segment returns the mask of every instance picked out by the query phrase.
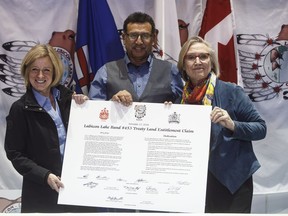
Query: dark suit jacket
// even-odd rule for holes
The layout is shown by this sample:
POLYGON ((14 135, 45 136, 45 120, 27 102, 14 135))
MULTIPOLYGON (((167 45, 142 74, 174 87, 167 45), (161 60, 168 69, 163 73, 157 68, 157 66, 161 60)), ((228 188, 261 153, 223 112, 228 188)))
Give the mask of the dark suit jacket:
MULTIPOLYGON (((47 183, 47 177, 50 172, 61 177, 62 162, 60 153, 57 129, 54 122, 50 116, 43 108, 39 106, 35 98, 31 89, 28 89, 26 93, 18 100, 12 104, 9 114, 6 119, 7 123, 5 142, 5 148, 8 159, 11 161, 15 169, 23 176, 22 195, 22 212, 56 212, 60 211, 57 204, 58 193, 50 188, 47 183)), ((60 107, 63 122, 67 130, 70 107, 73 92, 63 86, 56 87, 60 90, 60 98, 58 101, 59 109, 60 107)))

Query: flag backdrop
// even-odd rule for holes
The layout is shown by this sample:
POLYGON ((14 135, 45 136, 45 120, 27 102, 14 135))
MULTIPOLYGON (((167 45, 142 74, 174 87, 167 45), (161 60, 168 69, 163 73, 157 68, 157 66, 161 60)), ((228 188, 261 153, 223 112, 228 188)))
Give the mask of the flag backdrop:
POLYGON ((0 211, 8 212, 13 210, 12 206, 19 202, 19 192, 21 188, 21 176, 17 174, 6 157, 3 146, 6 127, 6 117, 12 103, 25 92, 23 81, 19 75, 19 69, 21 61, 26 52, 34 45, 38 43, 50 43, 61 53, 65 53, 63 59, 66 64, 64 84, 69 85, 77 84, 77 90, 87 93, 91 81, 98 68, 108 61, 123 56, 123 49, 119 44, 119 36, 116 29, 121 30, 125 18, 131 13, 137 11, 143 11, 148 13, 155 19, 156 27, 159 31, 155 54, 160 58, 169 59, 173 62, 177 61, 179 46, 189 37, 199 34, 204 37, 214 46, 220 57, 224 55, 225 63, 221 63, 222 79, 237 82, 237 76, 243 79, 243 87, 267 123, 268 131, 266 139, 253 143, 255 152, 262 166, 254 175, 255 197, 262 194, 264 198, 254 201, 252 210, 257 213, 288 213, 287 201, 288 197, 288 160, 287 153, 288 143, 287 139, 288 121, 287 104, 288 100, 287 45, 288 38, 287 31, 288 18, 285 12, 288 8, 288 2, 281 0, 272 1, 268 0, 258 1, 243 0, 239 1, 231 0, 173 0, 169 1, 143 0, 107 0, 108 4, 101 0, 80 0, 78 17, 78 0, 28 0, 24 1, 12 0, 1 0, 0 5, 0 44, 0 129, 0 211), (238 72, 233 54, 234 47, 239 63, 238 72), (2 209, 1 201, 10 202, 9 208, 2 209), (75 70, 73 74, 74 82, 71 77, 71 68, 75 70), (174 17, 178 17, 178 27, 174 17), (75 61, 73 54, 76 49, 75 61), (76 33, 76 45, 74 39, 76 33))
MULTIPOLYGON (((240 64, 240 70, 245 90, 263 117, 266 121, 268 129, 267 137, 263 140, 254 143, 254 149, 262 166, 254 177, 255 187, 255 193, 259 194, 268 193, 288 193, 288 142, 287 138, 288 126, 288 113, 287 109, 288 101, 288 53, 287 51, 288 33, 287 29, 288 19, 286 12, 288 8, 288 2, 279 0, 274 2, 267 1, 261 1, 261 8, 258 1, 240 0, 242 1, 233 1, 235 15, 237 43, 238 52, 240 64)), ((286 197, 286 207, 288 202, 286 197)))
POLYGON ((204 1, 202 0, 189 0, 191 1, 184 0, 186 1, 177 0, 176 2, 178 21, 181 44, 182 45, 187 41, 188 37, 198 35, 199 32, 201 27, 203 15, 206 5, 204 1))
POLYGON ((14 169, 8 169, 6 167, 12 168, 10 162, 4 160, 6 157, 3 147, 4 135, 6 128, 6 117, 12 103, 20 97, 25 91, 23 80, 20 76, 20 64, 22 59, 29 49, 38 43, 48 43, 54 38, 52 34, 58 35, 59 32, 65 32, 67 29, 76 31, 76 26, 77 2, 69 0, 65 0, 58 2, 58 0, 46 1, 29 0, 25 1, 7 0, 0 1, 0 12, 1 16, 0 23, 1 28, 0 35, 0 41, 1 45, 0 52, 0 85, 1 89, 0 96, 0 101, 1 107, 0 118, 1 122, 0 126, 1 140, 1 156, 0 169, 3 170, 7 169, 6 171, 1 173, 0 184, 0 188, 8 188, 17 189, 21 187, 21 182, 19 177, 14 171, 14 169), (66 16, 63 17, 63 12, 66 16))
POLYGON ((230 4, 230 0, 207 0, 206 6, 201 27, 199 34, 200 36, 211 43, 215 50, 218 54, 220 69, 220 79, 226 81, 237 83, 237 72, 235 52, 234 45, 234 37, 233 24, 232 13, 230 4))
POLYGON ((24 56, 30 48, 38 43, 51 43, 57 49, 63 53, 67 62, 65 69, 67 81, 71 81, 69 67, 72 63, 73 43, 75 43, 73 37, 76 31, 76 24, 78 9, 78 1, 74 0, 52 0, 48 1, 42 0, 27 0, 23 1, 13 0, 0 0, 0 24, 1 28, 0 35, 0 104, 0 193, 0 212, 17 212, 22 181, 21 177, 14 169, 6 157, 4 149, 4 139, 6 128, 6 117, 9 111, 11 104, 21 96, 25 91, 24 82, 20 75, 20 65, 24 56))
POLYGON ((99 68, 107 62, 119 59, 124 56, 124 50, 115 24, 114 19, 106 0, 80 0, 79 3, 78 22, 77 26, 76 53, 75 63, 76 67, 75 79, 77 84, 76 87, 76 92, 81 93, 88 94, 90 83, 93 79, 95 74, 99 68))
POLYGON ((168 60, 173 63, 177 64, 178 56, 181 48, 180 39, 178 28, 178 21, 176 5, 175 0, 159 0, 155 1, 152 8, 155 10, 147 12, 151 14, 154 18, 156 27, 159 31, 158 36, 158 47, 161 51, 159 52, 162 53, 161 58, 168 60))

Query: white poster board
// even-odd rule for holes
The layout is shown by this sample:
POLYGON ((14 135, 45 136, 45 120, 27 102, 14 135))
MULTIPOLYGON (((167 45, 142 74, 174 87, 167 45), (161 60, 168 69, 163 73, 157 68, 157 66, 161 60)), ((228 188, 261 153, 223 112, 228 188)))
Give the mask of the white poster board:
POLYGON ((134 103, 130 106, 126 107, 116 102, 106 101, 88 101, 81 105, 77 105, 73 100, 70 116, 62 175, 62 181, 65 187, 60 191, 58 203, 63 204, 144 210, 182 212, 204 212, 210 135, 210 118, 211 106, 191 105, 168 105, 152 103, 134 103))

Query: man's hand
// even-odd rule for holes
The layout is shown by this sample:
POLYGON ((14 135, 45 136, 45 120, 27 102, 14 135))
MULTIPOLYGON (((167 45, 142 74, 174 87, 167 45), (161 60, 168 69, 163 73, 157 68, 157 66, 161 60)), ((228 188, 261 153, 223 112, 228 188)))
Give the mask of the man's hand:
POLYGON ((116 101, 123 104, 124 106, 128 106, 132 104, 133 101, 132 96, 127 90, 124 90, 120 91, 114 95, 113 96, 111 99, 112 101, 116 101))
POLYGON ((88 96, 87 96, 83 94, 78 94, 74 93, 72 96, 72 100, 73 98, 77 104, 82 104, 87 100, 89 99, 88 96))

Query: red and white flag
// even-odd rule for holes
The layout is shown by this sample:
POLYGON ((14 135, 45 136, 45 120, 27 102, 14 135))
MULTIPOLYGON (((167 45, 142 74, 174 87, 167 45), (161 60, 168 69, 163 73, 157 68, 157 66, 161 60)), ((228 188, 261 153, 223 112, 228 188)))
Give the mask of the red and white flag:
POLYGON ((237 83, 237 68, 235 51, 234 40, 233 16, 232 15, 230 0, 207 0, 206 6, 200 31, 198 35, 206 40, 211 44, 218 55, 220 67, 220 79, 226 81, 237 83))

